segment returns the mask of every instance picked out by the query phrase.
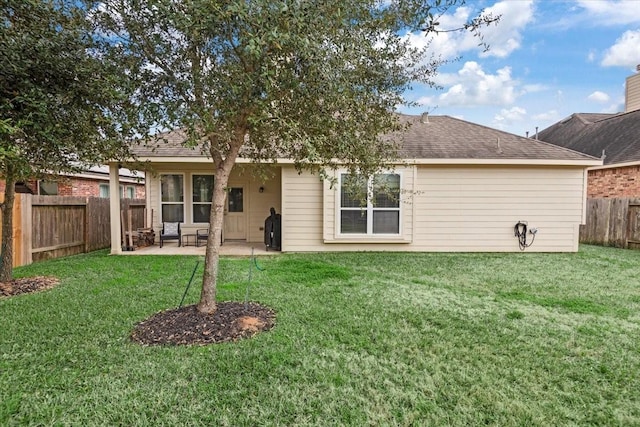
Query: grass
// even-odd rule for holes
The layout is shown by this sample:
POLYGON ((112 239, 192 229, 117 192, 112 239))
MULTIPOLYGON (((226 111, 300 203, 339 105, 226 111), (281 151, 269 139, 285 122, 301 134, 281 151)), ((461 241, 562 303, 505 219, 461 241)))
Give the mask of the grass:
MULTIPOLYGON (((264 271, 253 270, 251 287, 246 287, 251 263, 246 259, 222 259, 218 300, 257 300, 278 312, 274 330, 240 342, 202 347, 140 347, 127 339, 133 325, 158 311, 178 306, 198 258, 194 257, 110 256, 102 252, 39 263, 16 270, 16 276, 55 275, 62 283, 51 291, 0 300, 0 425, 212 425, 221 426, 290 425, 497 425, 501 426, 596 425, 640 425, 640 252, 583 245, 576 254, 424 254, 378 253, 282 255, 258 260, 264 271)), ((200 295, 197 278, 187 296, 187 303, 195 303, 200 295)))

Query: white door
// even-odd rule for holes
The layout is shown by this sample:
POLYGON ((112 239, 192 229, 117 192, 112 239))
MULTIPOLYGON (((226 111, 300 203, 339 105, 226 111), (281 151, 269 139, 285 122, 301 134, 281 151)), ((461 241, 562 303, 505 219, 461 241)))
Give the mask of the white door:
POLYGON ((243 187, 230 187, 227 196, 227 204, 225 212, 224 229, 224 236, 225 240, 246 240, 246 223, 244 193, 243 187))

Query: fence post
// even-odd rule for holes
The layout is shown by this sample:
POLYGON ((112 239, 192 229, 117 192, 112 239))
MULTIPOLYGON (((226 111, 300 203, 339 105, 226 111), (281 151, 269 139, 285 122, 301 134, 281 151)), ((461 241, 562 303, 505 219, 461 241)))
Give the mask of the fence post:
POLYGON ((21 194, 21 199, 22 213, 21 217, 22 227, 22 247, 23 265, 27 265, 33 263, 32 252, 32 246, 33 230, 32 209, 33 195, 29 194, 21 194))
POLYGON ((89 217, 88 212, 89 214, 89 205, 90 201, 88 197, 85 198, 84 213, 84 234, 83 238, 84 242, 84 248, 83 252, 85 253, 89 252, 89 217))

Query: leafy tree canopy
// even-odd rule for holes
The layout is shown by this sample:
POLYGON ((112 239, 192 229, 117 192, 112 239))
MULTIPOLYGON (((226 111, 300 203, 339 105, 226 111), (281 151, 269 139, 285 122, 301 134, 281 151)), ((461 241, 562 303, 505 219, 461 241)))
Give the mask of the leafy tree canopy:
POLYGON ((124 141, 133 128, 125 123, 138 115, 129 103, 127 80, 121 63, 112 61, 117 56, 104 51, 114 46, 98 39, 95 35, 93 24, 87 17, 88 12, 94 8, 95 4, 78 0, 0 0, 0 178, 6 181, 5 200, 2 206, 3 220, 1 280, 11 279, 12 248, 12 214, 15 182, 44 175, 76 170, 109 159, 125 158, 128 153, 128 146, 124 141))
POLYGON ((93 5, 74 0, 27 0, 21 1, 1 0, 0 43, 0 97, 0 119, 12 132, 0 132, 0 173, 4 177, 10 169, 20 180, 46 172, 54 173, 75 170, 84 164, 96 164, 107 158, 117 158, 126 153, 126 144, 121 143, 127 135, 127 128, 122 126, 124 110, 120 108, 124 101, 120 69, 103 58, 101 52, 103 45, 95 40, 91 23, 86 17, 87 12, 93 5))
MULTIPOLYGON (((404 102, 403 93, 414 82, 430 83, 441 61, 426 49, 414 49, 403 36, 407 31, 424 30, 435 31, 438 16, 460 1, 408 0, 383 1, 343 0, 317 2, 301 0, 105 0, 95 12, 96 21, 101 24, 105 37, 120 44, 133 59, 130 74, 138 80, 138 100, 150 129, 182 128, 188 131, 190 144, 204 143, 204 148, 217 164, 235 155, 242 145, 243 155, 261 162, 281 157, 294 159, 297 165, 319 171, 338 162, 355 166, 368 174, 394 155, 394 145, 380 139, 379 135, 399 128, 393 110, 404 102)), ((466 27, 472 31, 493 19, 484 17, 470 22, 466 27)))

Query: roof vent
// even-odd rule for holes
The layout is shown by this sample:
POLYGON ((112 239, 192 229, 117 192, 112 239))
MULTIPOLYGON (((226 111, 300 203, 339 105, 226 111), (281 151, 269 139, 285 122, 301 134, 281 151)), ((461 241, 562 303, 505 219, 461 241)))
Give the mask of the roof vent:
POLYGON ((427 112, 423 112, 420 119, 421 123, 429 123, 429 119, 428 117, 429 113, 427 112))

